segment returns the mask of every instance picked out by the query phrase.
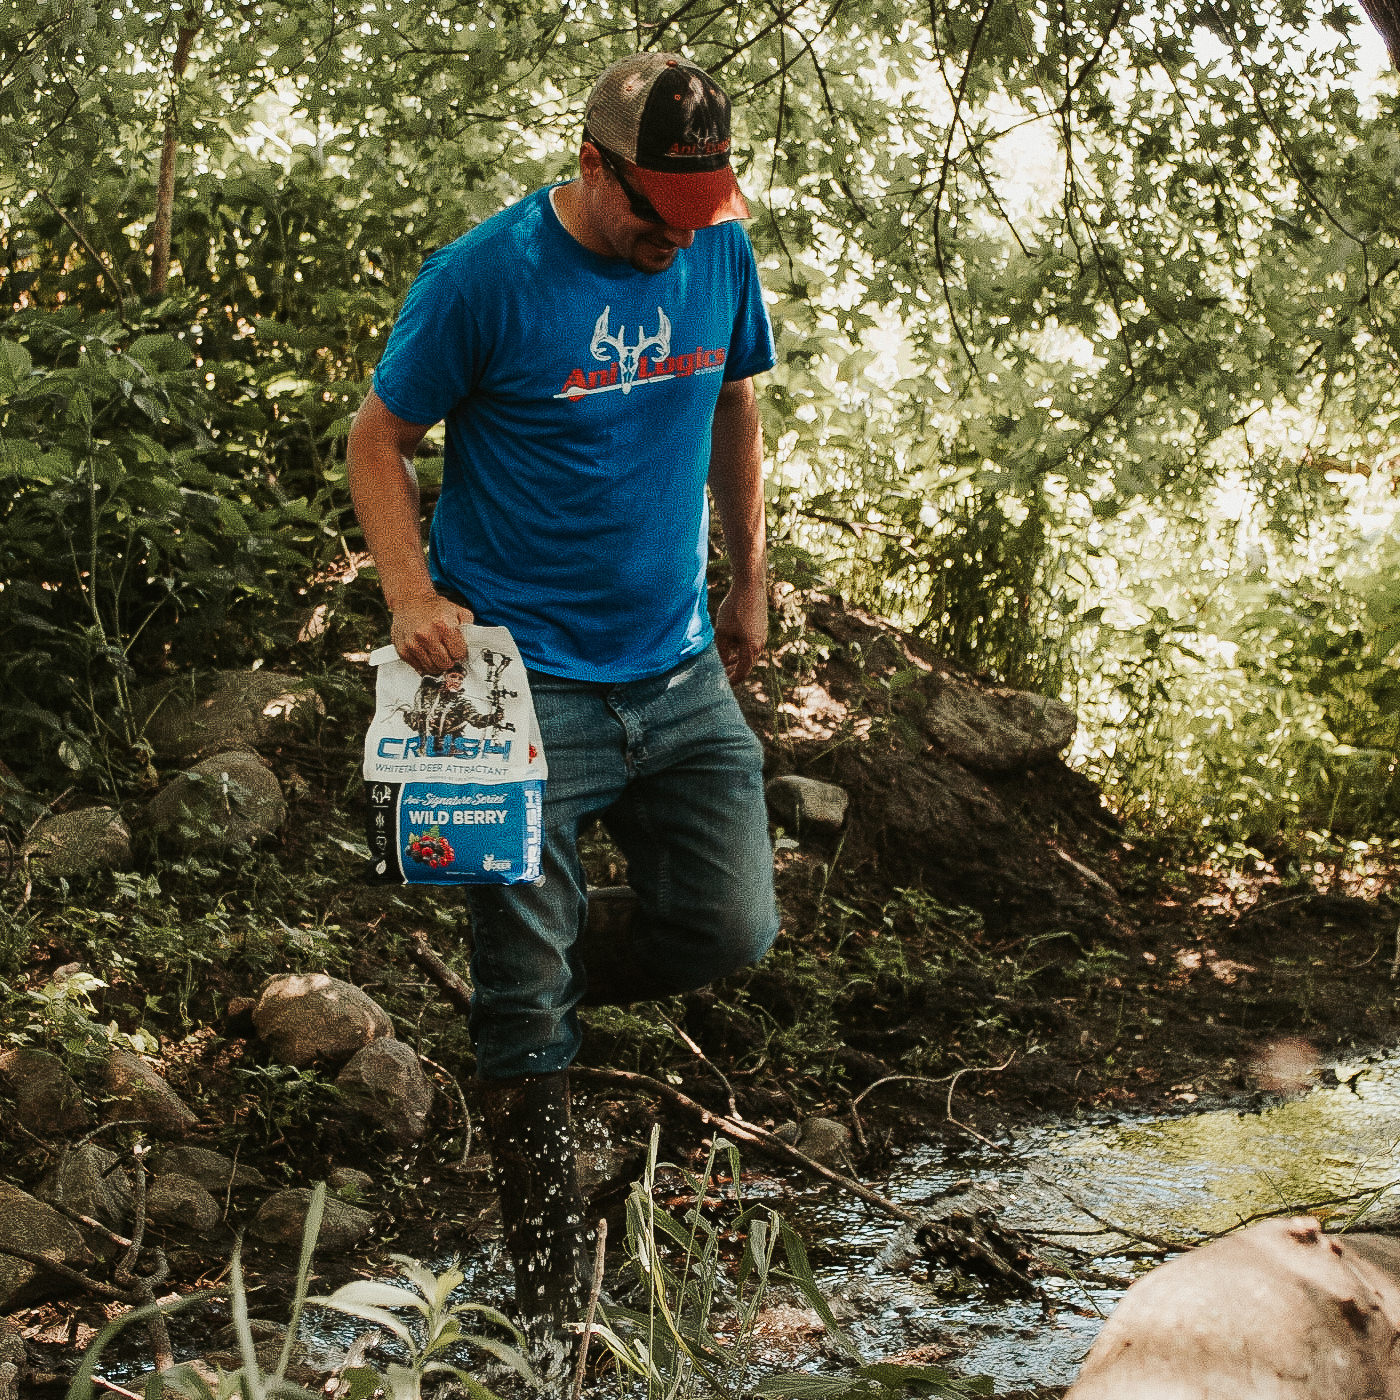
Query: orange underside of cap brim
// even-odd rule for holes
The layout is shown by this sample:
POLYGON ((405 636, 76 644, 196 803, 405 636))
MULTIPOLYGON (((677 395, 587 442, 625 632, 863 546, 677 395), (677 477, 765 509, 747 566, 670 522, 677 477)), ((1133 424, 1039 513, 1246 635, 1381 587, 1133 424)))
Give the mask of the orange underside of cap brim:
POLYGON ((647 198, 670 227, 681 229, 698 229, 728 221, 752 217, 732 171, 728 166, 716 171, 677 174, 653 171, 633 165, 628 168, 628 177, 647 198))

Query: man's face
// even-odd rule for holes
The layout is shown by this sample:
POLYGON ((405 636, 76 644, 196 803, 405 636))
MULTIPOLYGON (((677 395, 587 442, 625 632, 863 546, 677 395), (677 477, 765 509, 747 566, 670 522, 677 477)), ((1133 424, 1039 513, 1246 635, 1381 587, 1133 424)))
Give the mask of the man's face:
POLYGON ((694 243, 694 230, 674 228, 664 223, 636 188, 628 183, 625 167, 615 169, 599 157, 598 163, 599 235, 608 245, 612 255, 624 260, 636 270, 646 273, 661 273, 672 265, 678 252, 694 243))

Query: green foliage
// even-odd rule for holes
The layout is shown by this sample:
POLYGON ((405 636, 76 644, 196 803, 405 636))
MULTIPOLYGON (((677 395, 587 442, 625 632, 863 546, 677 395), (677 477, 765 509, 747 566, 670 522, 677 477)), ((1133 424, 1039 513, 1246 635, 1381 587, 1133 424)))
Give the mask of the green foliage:
POLYGON ((657 1162, 659 1129, 653 1129, 644 1173, 629 1195, 623 1279, 633 1278, 642 1299, 631 1307, 609 1306, 596 1333, 624 1371, 645 1383, 647 1400, 682 1400, 686 1397, 827 1397, 831 1400, 891 1400, 900 1396, 964 1397, 992 1392, 987 1378, 960 1380, 938 1367, 862 1364, 858 1351, 837 1322, 813 1274, 801 1239, 771 1207, 744 1202, 738 1148, 716 1137, 699 1171, 657 1162), (804 1374, 756 1376, 759 1322, 778 1290, 799 1296, 821 1319, 828 1339, 853 1363, 849 1374, 833 1378, 804 1374), (678 1219, 657 1208, 658 1170, 679 1184, 671 1193, 689 1201, 678 1219), (726 1266, 738 1249, 737 1268, 726 1266))
POLYGON ((352 13, 294 0, 145 7, 0 0, 0 304, 0 622, 5 682, 23 698, 0 717, 0 744, 51 783, 75 771, 111 794, 146 762, 132 687, 167 665, 258 657, 296 636, 287 605, 359 544, 346 510, 340 444, 393 313, 423 255, 572 164, 581 96, 604 64, 641 42, 683 49, 720 76, 736 100, 739 160, 779 345, 763 397, 776 532, 785 559, 810 561, 853 601, 893 614, 975 669, 1082 700, 1103 742, 1085 760, 1131 804, 1183 826, 1224 787, 1232 830, 1394 820, 1386 742, 1396 694, 1383 590, 1340 575, 1331 602, 1360 615, 1360 628, 1315 627, 1285 658, 1246 626, 1262 583, 1240 558, 1211 580, 1220 636, 1247 656, 1244 673, 1191 646, 1199 609, 1152 595, 1191 591, 1190 564, 1151 547, 1222 511, 1220 483, 1272 519, 1278 547, 1263 589, 1290 593, 1320 539, 1346 547, 1357 533, 1312 466, 1373 467, 1395 429, 1400 191, 1394 84, 1361 85, 1355 17, 1303 0, 1240 8, 1021 0, 911 10, 879 0, 834 9, 726 4, 542 7, 519 0, 475 13, 406 0, 352 13), (172 273, 165 294, 150 294, 159 169, 173 154, 172 273), (1144 604, 1113 621, 1116 591, 1144 604), (1242 757, 1251 743, 1270 755, 1257 772, 1242 757), (1219 682, 1232 692, 1224 714, 1207 693, 1219 682))
POLYGON ((314 1303, 374 1324, 399 1340, 408 1353, 408 1364, 390 1363, 382 1374, 368 1365, 347 1370, 343 1377, 350 1385, 346 1400, 365 1400, 380 1392, 391 1400, 420 1400, 425 1379, 452 1377, 472 1400, 494 1400, 493 1393, 446 1357, 465 1344, 487 1353, 531 1383, 534 1375, 519 1348, 525 1342, 522 1334, 499 1312, 483 1305, 451 1298, 465 1276, 454 1267, 437 1274, 405 1256, 395 1254, 394 1259, 412 1288, 369 1280, 357 1280, 342 1286, 331 1295, 311 1299, 314 1303), (517 1345, 508 1345, 489 1335, 463 1331, 463 1320, 477 1316, 498 1326, 513 1337, 517 1345), (417 1315, 410 1324, 396 1315, 403 1312, 417 1315))

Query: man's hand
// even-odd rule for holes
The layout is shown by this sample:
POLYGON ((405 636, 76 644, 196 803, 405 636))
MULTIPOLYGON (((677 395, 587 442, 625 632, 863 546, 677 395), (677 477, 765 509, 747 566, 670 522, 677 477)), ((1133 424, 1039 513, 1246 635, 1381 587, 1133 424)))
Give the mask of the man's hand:
POLYGON ((732 588, 718 607, 715 622, 715 641, 729 681, 736 683, 745 679, 766 647, 768 630, 768 607, 766 593, 761 589, 742 591, 732 588))
POLYGON ((469 609, 435 593, 402 601, 392 612, 391 639, 400 656, 421 674, 436 675, 443 673, 465 657, 467 648, 460 630, 461 624, 473 622, 473 614, 469 609))

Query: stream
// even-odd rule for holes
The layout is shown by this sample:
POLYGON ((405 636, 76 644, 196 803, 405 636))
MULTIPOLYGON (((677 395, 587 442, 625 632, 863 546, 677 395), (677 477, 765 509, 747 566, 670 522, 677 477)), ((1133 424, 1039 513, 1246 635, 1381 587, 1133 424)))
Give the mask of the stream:
MULTIPOLYGON (((1131 1257, 1132 1241, 1097 1224, 1079 1205, 1127 1231, 1185 1240, 1226 1230, 1246 1219, 1348 1198, 1330 1213, 1336 1229, 1364 1208, 1367 1221, 1400 1212, 1400 1056, 1400 1052, 1333 1068, 1336 1082, 1259 1108, 1189 1111, 1170 1116, 1102 1116, 1030 1127, 992 1146, 974 1143, 965 1152, 925 1146, 904 1155, 888 1178, 868 1183, 902 1205, 932 1209, 969 1196, 990 1205, 1003 1225, 1079 1246, 1100 1274, 1129 1279, 1153 1262, 1131 1257)), ((990 1375, 999 1391, 1068 1384, 1122 1288, 1053 1278, 1046 1281, 1047 1303, 990 1299, 979 1285, 929 1278, 928 1267, 909 1246, 909 1230, 833 1187, 809 1188, 805 1182, 763 1175, 747 1191, 787 1218, 805 1241, 820 1287, 867 1361, 912 1355, 968 1375, 990 1375)), ((808 1329, 783 1325, 779 1319, 759 1348, 764 1369, 833 1371, 838 1364, 808 1329)), ((508 1269, 497 1243, 464 1261, 463 1297, 500 1306, 508 1269)), ((363 1326, 321 1309, 309 1309, 301 1332, 311 1354, 332 1362, 363 1326)))

